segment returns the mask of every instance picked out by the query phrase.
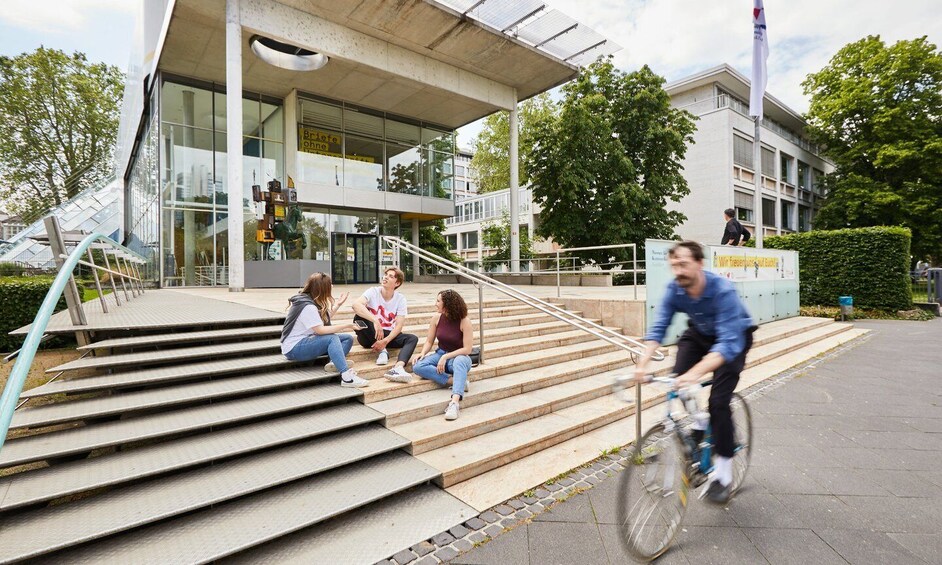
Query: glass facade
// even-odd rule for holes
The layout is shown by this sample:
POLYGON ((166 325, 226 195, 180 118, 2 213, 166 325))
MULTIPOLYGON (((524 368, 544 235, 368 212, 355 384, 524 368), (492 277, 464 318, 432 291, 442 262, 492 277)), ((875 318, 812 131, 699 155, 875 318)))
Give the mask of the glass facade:
POLYGON ((142 271, 142 275, 149 280, 156 281, 159 276, 159 267, 158 258, 159 254, 158 203, 159 186, 157 177, 159 157, 158 126, 156 103, 152 103, 150 113, 147 120, 136 160, 126 181, 125 220, 126 246, 148 259, 142 271))
POLYGON ((447 199, 452 199, 454 160, 454 134, 450 131, 420 123, 409 123, 402 119, 339 103, 302 99, 299 104, 297 173, 300 181, 366 190, 384 191, 447 199))
MULTIPOLYGON (((226 96, 211 85, 204 88, 167 81, 162 86, 160 126, 161 163, 162 284, 166 286, 180 285, 197 286, 228 284, 228 269, 230 250, 228 244, 228 208, 226 118, 226 96)), ((252 185, 265 186, 269 180, 284 181, 284 121, 282 107, 276 102, 258 96, 243 98, 243 164, 242 217, 244 236, 243 253, 245 260, 263 260, 269 257, 265 244, 256 242, 256 232, 259 207, 252 199, 252 185)))

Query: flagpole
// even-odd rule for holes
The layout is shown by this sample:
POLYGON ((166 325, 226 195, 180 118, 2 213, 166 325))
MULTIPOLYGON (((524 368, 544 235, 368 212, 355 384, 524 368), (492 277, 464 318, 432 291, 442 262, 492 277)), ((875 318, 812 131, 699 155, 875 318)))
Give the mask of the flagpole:
POLYGON ((760 133, 761 125, 761 118, 756 115, 754 125, 754 172, 755 190, 754 199, 755 239, 755 246, 758 250, 763 248, 763 234, 764 230, 763 221, 762 194, 762 183, 761 148, 760 133))

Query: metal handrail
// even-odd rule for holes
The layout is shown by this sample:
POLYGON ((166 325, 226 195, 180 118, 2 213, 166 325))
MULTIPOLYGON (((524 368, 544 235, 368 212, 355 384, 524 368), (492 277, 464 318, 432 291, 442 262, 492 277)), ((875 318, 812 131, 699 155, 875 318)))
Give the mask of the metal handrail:
MULTIPOLYGON (((560 307, 542 300, 510 286, 443 258, 393 236, 381 236, 382 241, 390 243, 431 263, 509 296, 541 311, 559 320, 624 350, 633 355, 644 355, 645 347, 643 343, 586 319, 560 307)), ((657 351, 652 358, 657 361, 665 359, 663 353, 657 351)), ((483 331, 483 323, 479 320, 479 325, 483 331)))
POLYGON ((637 245, 633 243, 628 244, 620 244, 584 247, 572 248, 561 248, 556 250, 556 263, 557 267, 556 271, 557 279, 557 298, 561 297, 561 272, 559 268, 560 264, 560 256, 562 252, 597 250, 607 249, 626 248, 631 247, 633 252, 633 258, 632 260, 633 266, 632 270, 633 274, 633 287, 634 299, 637 300, 637 245))
MULTIPOLYGON (((126 268, 129 256, 137 262, 144 262, 143 257, 101 234, 90 234, 84 238, 64 260, 30 327, 0 398, 0 450, 2 450, 16 407, 30 368, 41 340, 58 303, 60 295, 64 292, 71 280, 73 271, 82 260, 82 256, 99 240, 109 245, 115 250, 115 257, 125 258, 126 268)), ((124 273, 122 283, 126 279, 140 283, 140 277, 124 273)), ((105 250, 106 257, 111 250, 105 250)))

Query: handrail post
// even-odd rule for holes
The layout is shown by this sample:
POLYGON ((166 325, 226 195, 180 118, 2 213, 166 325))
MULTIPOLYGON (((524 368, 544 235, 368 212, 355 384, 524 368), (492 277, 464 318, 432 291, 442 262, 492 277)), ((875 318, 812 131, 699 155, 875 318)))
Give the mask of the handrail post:
POLYGON ((143 279, 139 265, 135 261, 134 266, 134 271, 136 275, 139 288, 142 295, 145 291, 143 283, 143 279))
POLYGON ((121 267, 120 260, 117 250, 114 250, 114 253, 116 268, 115 270, 120 273, 121 284, 125 295, 126 301, 130 302, 131 298, 128 291, 124 273, 121 267))
MULTIPOLYGON (((112 287, 113 292, 116 302, 117 306, 121 306, 121 301, 117 289, 115 281, 115 276, 112 272, 109 276, 109 280, 112 287)), ((105 247, 102 251, 106 266, 109 271, 113 270, 111 268, 110 261, 108 258, 108 251, 105 247)))
POLYGON ((637 247, 634 243, 632 247, 633 253, 633 282, 634 296, 634 300, 637 300, 637 247))
MULTIPOLYGON (((48 237, 50 246, 58 269, 62 269, 63 265, 65 261, 64 257, 68 257, 57 216, 52 215, 44 219, 44 223, 48 237)), ((87 320, 82 306, 82 302, 75 282, 74 275, 70 274, 69 280, 64 290, 67 306, 73 326, 87 325, 87 320)))
POLYGON ((560 252, 558 249, 556 252, 556 257, 557 291, 557 298, 561 298, 560 279, 560 252))
MULTIPOLYGON (((109 311, 103 293, 99 278, 97 266, 93 266, 92 271, 96 287, 103 312, 108 313, 109 311)), ((95 265, 91 248, 86 250, 89 261, 92 265, 95 265)))
POLYGON ((478 290, 478 299, 479 319, 478 318, 480 350, 479 363, 484 363, 485 331, 484 326, 483 303, 483 285, 480 283, 476 283, 478 290))
POLYGON ((132 276, 127 260, 119 255, 116 255, 116 260, 120 265, 123 260, 123 266, 121 272, 124 274, 123 279, 128 281, 132 297, 137 297, 138 293, 134 285, 134 282, 132 276))
POLYGON ((635 445, 638 446, 641 439, 642 429, 642 418, 641 414, 642 410, 641 401, 642 403, 641 387, 641 383, 635 383, 635 422, 636 434, 635 445))

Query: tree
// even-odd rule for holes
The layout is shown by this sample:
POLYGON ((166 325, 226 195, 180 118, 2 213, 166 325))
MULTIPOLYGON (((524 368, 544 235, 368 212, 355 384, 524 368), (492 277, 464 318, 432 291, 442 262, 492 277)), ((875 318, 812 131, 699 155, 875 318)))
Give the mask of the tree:
MULTIPOLYGON (((505 210, 499 220, 488 222, 482 226, 482 238, 484 247, 496 249, 497 253, 486 258, 493 266, 497 262, 509 262, 511 258, 510 231, 510 214, 505 210)), ((519 259, 528 260, 533 257, 532 244, 527 227, 521 226, 519 237, 519 259)))
MULTIPOLYGON (((483 193, 510 188, 509 155, 509 111, 500 111, 485 117, 483 129, 473 142, 474 155, 471 162, 471 167, 475 172, 479 192, 483 193)), ((533 132, 538 124, 555 116, 555 106, 547 93, 542 93, 520 104, 518 112, 520 129, 518 150, 520 165, 519 184, 524 185, 530 184, 530 177, 526 164, 534 143, 533 132)))
MULTIPOLYGON (((534 199, 542 208, 537 235, 552 238, 563 247, 576 247, 643 242, 646 238, 673 238, 675 227, 686 219, 682 213, 666 210, 668 200, 676 202, 690 192, 681 170, 681 163, 695 128, 692 114, 671 107, 669 95, 663 90, 664 79, 653 73, 647 66, 628 74, 615 69, 610 57, 597 61, 583 70, 577 78, 564 87, 565 96, 558 119, 541 122, 534 136, 534 145, 529 157, 534 199)), ((622 249, 584 254, 594 261, 627 260, 631 253, 622 249)))
POLYGON ((807 116, 810 137, 824 146, 824 154, 835 162, 836 171, 824 180, 828 197, 815 221, 815 227, 829 229, 886 225, 903 225, 913 232, 912 249, 916 259, 931 257, 937 263, 942 260, 942 53, 923 37, 888 46, 877 36, 868 36, 841 49, 822 70, 808 76, 802 85, 811 102, 807 116))
POLYGON ((124 76, 116 67, 103 64, 90 64, 82 52, 70 55, 58 50, 42 48, 14 57, 0 57, 0 194, 9 204, 11 209, 30 223, 48 210, 108 177, 112 171, 112 156, 118 129, 119 105, 122 96, 124 76))

